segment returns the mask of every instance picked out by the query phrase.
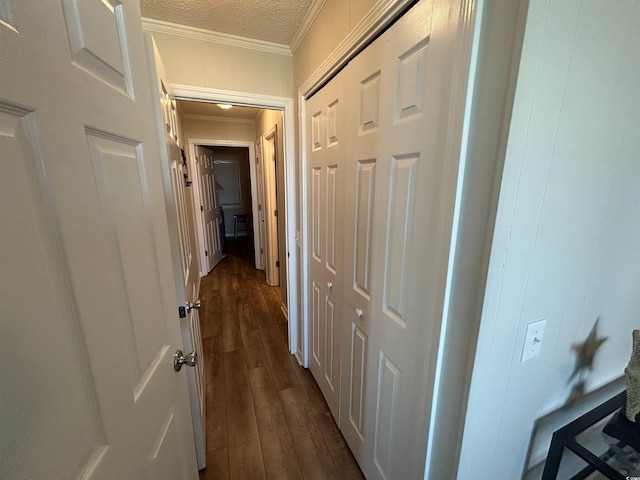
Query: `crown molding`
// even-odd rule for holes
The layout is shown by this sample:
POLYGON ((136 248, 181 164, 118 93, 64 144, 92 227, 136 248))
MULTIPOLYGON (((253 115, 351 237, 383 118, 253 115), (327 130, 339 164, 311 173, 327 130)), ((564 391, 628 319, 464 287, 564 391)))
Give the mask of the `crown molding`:
POLYGON ((313 1, 306 13, 302 23, 296 32, 290 44, 290 51, 294 54, 300 45, 313 24, 320 11, 326 3, 326 0, 313 0, 313 1))
POLYGON ((334 50, 330 55, 316 70, 299 89, 299 93, 305 98, 309 97, 312 93, 329 80, 341 68, 347 63, 374 38, 397 18, 401 14, 417 0, 379 0, 363 19, 359 22, 349 34, 334 50))
POLYGON ((142 22, 143 30, 151 33, 155 32, 219 44, 248 49, 274 54, 286 56, 292 56, 289 46, 281 44, 232 35, 199 28, 143 17, 142 22))

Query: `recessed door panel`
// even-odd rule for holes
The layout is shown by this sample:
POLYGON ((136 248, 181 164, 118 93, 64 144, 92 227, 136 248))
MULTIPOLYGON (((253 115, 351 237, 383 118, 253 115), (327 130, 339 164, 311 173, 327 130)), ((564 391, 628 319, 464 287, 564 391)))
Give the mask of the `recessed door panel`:
POLYGON ((312 250, 313 258, 318 262, 322 262, 321 243, 321 239, 323 231, 322 227, 321 210, 321 204, 322 200, 321 193, 321 167, 314 167, 311 172, 311 220, 312 250))
POLYGON ((428 39, 426 39, 407 52, 399 56, 398 61, 398 75, 396 99, 396 109, 395 116, 396 120, 407 118, 421 113, 423 109, 423 90, 425 70, 424 66, 427 52, 428 39))
POLYGON ((146 215, 148 200, 145 193, 148 189, 144 174, 143 152, 138 142, 93 129, 86 131, 91 157, 103 215, 102 219, 112 252, 120 261, 113 265, 114 272, 136 297, 126 304, 123 299, 113 298, 114 306, 119 305, 119 318, 125 319, 135 338, 138 370, 140 379, 145 379, 144 372, 149 368, 154 369, 153 359, 160 359, 166 332, 163 328, 151 330, 156 318, 162 315, 162 299, 156 294, 160 289, 158 282, 159 275, 155 260, 156 252, 150 220, 146 215), (149 282, 155 283, 156 289, 139 288, 149 282))
POLYGON ((63 0, 69 43, 74 64, 110 85, 133 96, 130 74, 130 67, 127 63, 128 56, 126 42, 123 42, 124 36, 124 13, 120 2, 113 0, 63 0))
POLYGON ((7 28, 14 31, 14 32, 18 33, 18 30, 14 20, 12 6, 9 0, 0 0, 0 27, 7 28))
POLYGON ((326 224, 325 228, 326 236, 326 267, 334 276, 337 272, 336 267, 336 241, 337 229, 343 227, 337 225, 337 213, 336 209, 340 207, 336 203, 338 193, 337 190, 337 184, 338 166, 334 164, 326 167, 326 191, 325 195, 326 213, 326 224))
POLYGON ((406 294, 409 253, 408 245, 412 230, 414 195, 418 157, 416 154, 398 157, 391 157, 390 184, 388 204, 387 239, 385 249, 384 302, 384 310, 388 316, 404 328, 406 327, 406 294))
POLYGON ((395 442, 396 417, 398 404, 397 400, 402 374, 398 368, 383 352, 379 352, 378 377, 376 423, 374 457, 374 463, 383 479, 399 478, 392 474, 392 460, 398 460, 398 446, 395 442))
POLYGON ((354 247, 353 288, 360 294, 368 300, 370 296, 370 275, 372 246, 375 181, 375 175, 376 159, 357 161, 357 176, 355 193, 355 232, 354 247))
POLYGON ((327 147, 335 146, 338 142, 338 135, 339 137, 338 129, 338 125, 339 115, 342 113, 339 109, 339 101, 340 100, 336 99, 327 106, 327 147))
POLYGON ((364 412, 365 390, 365 382, 367 370, 367 334, 354 324, 352 324, 350 344, 352 353, 351 357, 349 377, 350 383, 348 391, 349 393, 349 421, 361 439, 364 440, 364 412))
POLYGON ((377 129, 379 122, 379 105, 380 83, 380 71, 377 71, 360 83, 360 118, 359 122, 361 134, 377 129))
POLYGON ((312 352, 313 360, 318 366, 322 366, 324 357, 321 352, 322 340, 321 330, 323 326, 321 319, 321 291, 319 285, 314 282, 312 292, 312 317, 311 315, 312 327, 311 337, 312 339, 312 352))
POLYGON ((325 378, 330 389, 335 391, 335 385, 334 385, 336 378, 339 378, 339 369, 336 374, 336 368, 339 368, 339 358, 335 358, 333 354, 334 350, 334 344, 336 329, 335 323, 337 319, 336 314, 335 304, 328 294, 325 298, 325 304, 324 308, 325 316, 324 322, 325 332, 324 331, 325 339, 325 357, 326 359, 324 367, 325 374, 325 378))

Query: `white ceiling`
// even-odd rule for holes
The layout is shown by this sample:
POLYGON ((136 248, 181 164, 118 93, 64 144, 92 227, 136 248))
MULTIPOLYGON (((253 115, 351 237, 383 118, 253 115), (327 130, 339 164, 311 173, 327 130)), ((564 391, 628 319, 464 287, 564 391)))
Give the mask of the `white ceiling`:
POLYGON ((142 15, 146 17, 188 26, 254 39, 286 45, 290 45, 292 39, 302 23, 306 13, 313 0, 140 0, 142 15))

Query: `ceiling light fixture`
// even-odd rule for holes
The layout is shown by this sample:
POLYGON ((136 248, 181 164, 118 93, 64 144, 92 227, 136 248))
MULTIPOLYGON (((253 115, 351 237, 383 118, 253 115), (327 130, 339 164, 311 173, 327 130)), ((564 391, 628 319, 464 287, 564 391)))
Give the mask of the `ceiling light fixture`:
POLYGON ((233 107, 232 106, 231 104, 230 104, 217 104, 218 107, 225 111, 233 107))

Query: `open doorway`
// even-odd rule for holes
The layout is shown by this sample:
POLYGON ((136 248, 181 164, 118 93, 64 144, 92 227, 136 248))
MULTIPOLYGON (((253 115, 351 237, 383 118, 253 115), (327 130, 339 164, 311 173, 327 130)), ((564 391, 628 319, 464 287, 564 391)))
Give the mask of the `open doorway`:
POLYGON ((287 190, 285 180, 284 116, 282 110, 238 106, 179 100, 177 106, 187 149, 187 154, 193 185, 192 191, 199 250, 200 274, 205 276, 216 266, 218 259, 212 259, 211 252, 217 252, 216 243, 224 250, 229 240, 248 237, 253 248, 254 267, 265 271, 266 283, 277 288, 282 311, 288 316, 290 282, 287 273, 287 222, 284 214, 287 210, 287 190))

